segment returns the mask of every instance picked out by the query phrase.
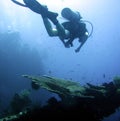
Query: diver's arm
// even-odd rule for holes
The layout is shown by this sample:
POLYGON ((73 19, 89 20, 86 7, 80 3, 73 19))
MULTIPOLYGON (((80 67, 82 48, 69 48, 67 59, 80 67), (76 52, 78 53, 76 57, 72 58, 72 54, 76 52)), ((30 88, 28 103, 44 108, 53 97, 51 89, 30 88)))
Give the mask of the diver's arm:
POLYGON ((13 2, 18 5, 25 7, 27 7, 27 5, 21 3, 15 0, 10 0, 13 2))
POLYGON ((79 52, 84 43, 83 43, 81 44, 80 45, 77 49, 75 49, 76 54, 78 52, 79 52))
POLYGON ((88 34, 89 35, 87 31, 82 39, 82 42, 81 43, 77 49, 75 49, 75 52, 79 52, 81 48, 84 44, 88 38, 88 34))

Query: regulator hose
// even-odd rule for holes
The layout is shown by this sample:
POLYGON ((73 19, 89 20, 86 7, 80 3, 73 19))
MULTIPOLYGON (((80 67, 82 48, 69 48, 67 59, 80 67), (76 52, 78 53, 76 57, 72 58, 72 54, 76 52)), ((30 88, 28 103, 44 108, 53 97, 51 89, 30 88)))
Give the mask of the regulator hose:
POLYGON ((82 22, 87 23, 89 23, 91 26, 91 31, 88 36, 89 37, 92 35, 93 31, 93 25, 90 21, 86 20, 82 20, 82 22))

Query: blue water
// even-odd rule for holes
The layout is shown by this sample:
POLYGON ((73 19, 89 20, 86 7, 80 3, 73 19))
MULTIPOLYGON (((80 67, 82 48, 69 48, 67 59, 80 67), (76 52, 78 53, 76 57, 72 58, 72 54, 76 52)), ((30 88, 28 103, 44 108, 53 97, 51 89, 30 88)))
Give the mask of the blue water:
MULTIPOLYGON (((23 89, 31 89, 30 82, 22 77, 21 75, 25 74, 36 75, 44 75, 54 76, 60 78, 68 79, 76 81, 82 84, 89 82, 95 84, 101 84, 104 82, 111 82, 115 75, 120 75, 120 46, 119 48, 120 40, 120 19, 119 15, 120 7, 119 8, 120 2, 119 0, 82 0, 71 0, 71 4, 66 0, 59 0, 59 4, 54 5, 49 2, 51 0, 46 1, 47 5, 50 10, 58 12, 59 14, 58 18, 60 22, 64 21, 60 14, 61 9, 66 6, 70 7, 75 10, 80 12, 84 20, 89 20, 93 25, 93 34, 84 45, 81 49, 79 53, 75 53, 75 49, 80 45, 76 39, 74 42, 74 46, 70 48, 65 48, 61 42, 58 37, 49 37, 46 31, 42 20, 40 15, 35 13, 28 9, 20 6, 16 5, 9 0, 1 0, 0 3, 0 107, 0 111, 3 111, 8 105, 14 93, 19 92, 23 89)), ((45 90, 41 90, 37 92, 32 92, 33 94, 34 101, 39 101, 43 103, 50 97, 54 95, 49 92, 45 90)), ((110 117, 109 121, 119 121, 115 117, 119 117, 118 112, 114 117, 114 119, 110 117)), ((88 23, 87 26, 88 30, 91 31, 91 27, 88 23)))

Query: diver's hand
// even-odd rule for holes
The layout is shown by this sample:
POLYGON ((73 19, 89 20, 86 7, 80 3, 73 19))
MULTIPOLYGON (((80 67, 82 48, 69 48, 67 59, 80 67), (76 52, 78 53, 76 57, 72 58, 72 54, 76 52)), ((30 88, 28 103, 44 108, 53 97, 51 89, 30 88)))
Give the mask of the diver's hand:
POLYGON ((78 49, 75 49, 75 51, 77 54, 80 50, 80 48, 76 48, 78 49))
POLYGON ((70 48, 70 44, 66 42, 65 44, 64 42, 64 44, 66 48, 70 48))

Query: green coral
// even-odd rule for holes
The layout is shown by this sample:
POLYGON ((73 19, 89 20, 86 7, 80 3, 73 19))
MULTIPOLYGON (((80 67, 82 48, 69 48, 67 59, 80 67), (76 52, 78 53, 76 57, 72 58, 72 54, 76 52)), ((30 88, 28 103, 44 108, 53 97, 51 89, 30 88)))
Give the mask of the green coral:
POLYGON ((114 85, 118 88, 120 88, 120 76, 115 76, 113 79, 113 81, 114 85))
POLYGON ((17 93, 16 92, 12 99, 11 104, 12 111, 13 113, 17 113, 25 109, 30 106, 31 102, 32 102, 29 96, 30 92, 29 90, 22 90, 19 94, 17 93))

